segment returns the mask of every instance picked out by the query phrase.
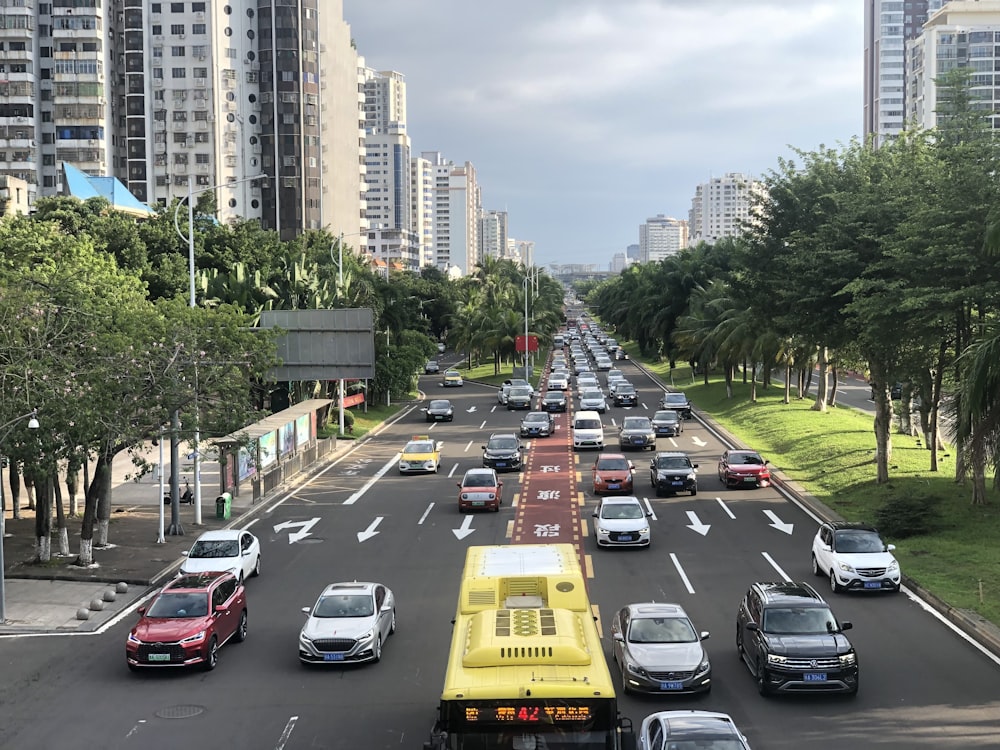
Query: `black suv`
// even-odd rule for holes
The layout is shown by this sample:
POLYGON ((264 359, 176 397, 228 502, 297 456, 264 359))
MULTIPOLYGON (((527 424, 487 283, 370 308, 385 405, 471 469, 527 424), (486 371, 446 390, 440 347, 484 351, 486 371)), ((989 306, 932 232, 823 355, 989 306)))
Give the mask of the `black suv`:
POLYGON ((497 471, 512 470, 520 470, 522 463, 522 447, 519 439, 514 433, 496 433, 491 435, 486 445, 483 446, 483 467, 492 468, 497 471))
POLYGON ((767 695, 776 692, 830 692, 856 694, 859 686, 859 667, 856 652, 844 632, 853 626, 849 621, 839 622, 821 596, 807 583, 786 582, 768 583, 757 582, 751 585, 740 606, 737 618, 736 637, 737 651, 754 676, 760 695, 767 695))
POLYGON ((689 492, 691 496, 697 495, 697 477, 696 470, 699 464, 693 464, 687 454, 682 452, 659 452, 650 462, 650 484, 659 497, 662 493, 675 494, 682 492, 689 492))
POLYGON ((613 398, 613 402, 615 406, 636 406, 638 403, 638 395, 633 385, 628 383, 621 383, 616 387, 613 398))
POLYGON ((686 395, 682 392, 665 392, 661 398, 659 405, 659 409, 676 411, 682 419, 692 419, 692 407, 686 395))

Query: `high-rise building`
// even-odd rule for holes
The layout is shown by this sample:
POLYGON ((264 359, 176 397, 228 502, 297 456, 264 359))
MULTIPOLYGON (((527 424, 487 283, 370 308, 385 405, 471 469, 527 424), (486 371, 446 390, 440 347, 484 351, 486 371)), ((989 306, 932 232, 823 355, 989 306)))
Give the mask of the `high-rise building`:
POLYGON ((657 262, 672 255, 676 255, 682 249, 687 247, 688 237, 688 223, 684 221, 658 214, 657 216, 647 219, 645 223, 639 226, 639 262, 644 263, 657 262))
POLYGON ((291 4, 242 0, 186 0, 179 2, 120 0, 100 1, 5 2, 0 33, 0 172, 26 180, 31 199, 63 191, 61 165, 65 161, 92 175, 116 175, 140 201, 155 205, 214 189, 219 219, 258 218, 266 228, 279 229, 283 240, 337 222, 333 229, 348 232, 362 224, 360 112, 356 57, 338 0, 304 0, 291 4), (321 189, 324 163, 348 165, 328 191, 321 189), (250 179, 267 173, 266 182, 250 179))
POLYGON ((479 218, 478 237, 479 248, 477 256, 477 262, 481 262, 485 257, 504 258, 510 258, 511 254, 508 249, 508 216, 506 211, 488 210, 483 210, 479 218))
POLYGON ((928 20, 921 34, 907 44, 908 73, 907 80, 909 118, 922 128, 929 129, 936 127, 940 116, 937 80, 950 69, 965 67, 971 70, 969 95, 975 106, 991 119, 993 129, 1000 129, 1000 94, 994 84, 994 71, 1000 68, 1000 0, 954 0, 945 5, 928 20))
POLYGON ((622 271, 630 265, 630 260, 626 253, 619 252, 613 255, 610 265, 610 271, 613 273, 618 273, 622 271))
POLYGON ((631 262, 638 262, 640 258, 640 248, 639 244, 631 244, 626 247, 626 255, 627 259, 631 262))
POLYGON ((711 178, 709 182, 697 185, 689 216, 689 244, 694 245, 700 242, 713 244, 722 237, 740 235, 743 231, 743 225, 750 219, 752 202, 755 196, 763 191, 762 183, 740 173, 728 173, 723 176, 711 178))
POLYGON ((876 135, 878 143, 901 132, 907 119, 906 62, 906 43, 919 35, 930 14, 941 7, 945 0, 865 0, 864 35, 864 71, 863 130, 865 139, 876 135))
POLYGON ((422 152, 421 158, 426 161, 433 178, 431 190, 433 209, 431 224, 431 232, 434 263, 441 271, 451 275, 467 275, 473 270, 477 262, 478 244, 478 219, 482 206, 480 190, 474 167, 469 161, 460 166, 447 159, 439 152, 422 152))

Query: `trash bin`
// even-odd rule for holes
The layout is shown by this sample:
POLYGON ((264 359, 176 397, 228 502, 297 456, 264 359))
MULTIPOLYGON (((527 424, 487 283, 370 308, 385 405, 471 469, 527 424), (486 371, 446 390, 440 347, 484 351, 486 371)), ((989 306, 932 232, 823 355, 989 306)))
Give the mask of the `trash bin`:
POLYGON ((230 519, 231 515, 232 495, 228 492, 221 495, 216 498, 216 518, 226 520, 230 519))

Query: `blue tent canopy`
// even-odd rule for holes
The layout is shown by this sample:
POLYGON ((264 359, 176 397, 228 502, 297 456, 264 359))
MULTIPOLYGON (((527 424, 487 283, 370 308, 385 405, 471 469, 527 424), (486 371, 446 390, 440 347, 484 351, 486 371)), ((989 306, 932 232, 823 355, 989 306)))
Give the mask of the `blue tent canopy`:
POLYGON ((85 200, 94 197, 103 197, 111 203, 114 209, 134 216, 146 218, 154 216, 156 212, 147 205, 142 203, 115 177, 92 176, 66 162, 62 162, 63 174, 63 194, 85 200))

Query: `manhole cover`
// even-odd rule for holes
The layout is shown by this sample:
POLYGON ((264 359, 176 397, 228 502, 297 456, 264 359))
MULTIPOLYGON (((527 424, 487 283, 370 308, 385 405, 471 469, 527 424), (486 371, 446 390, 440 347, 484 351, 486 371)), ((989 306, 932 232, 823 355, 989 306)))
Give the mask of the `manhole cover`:
POLYGON ((313 537, 307 537, 299 540, 297 543, 302 544, 311 544, 320 543, 325 540, 313 537))
POLYGON ((205 707, 194 705, 179 705, 165 708, 155 712, 155 716, 165 719, 181 719, 190 718, 199 715, 205 711, 205 707))

